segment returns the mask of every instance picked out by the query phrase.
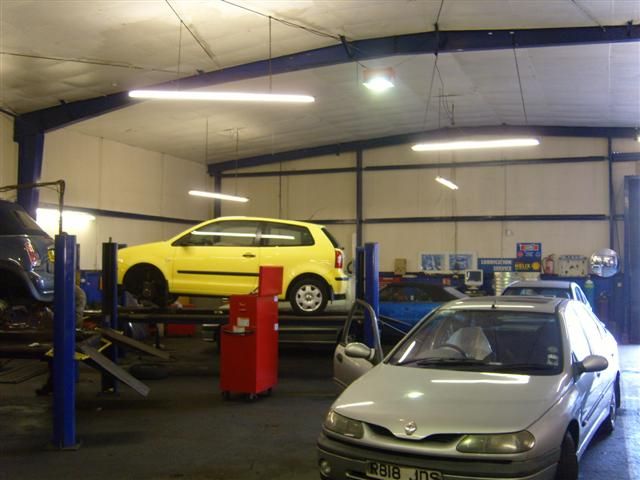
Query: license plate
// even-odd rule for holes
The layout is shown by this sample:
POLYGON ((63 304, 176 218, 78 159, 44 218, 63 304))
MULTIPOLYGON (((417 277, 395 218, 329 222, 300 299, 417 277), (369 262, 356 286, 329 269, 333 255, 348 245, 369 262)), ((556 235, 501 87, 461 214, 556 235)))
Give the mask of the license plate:
POLYGON ((442 480, 442 475, 440 471, 428 470, 412 467, 408 467, 375 462, 368 462, 367 473, 369 477, 381 480, 442 480))

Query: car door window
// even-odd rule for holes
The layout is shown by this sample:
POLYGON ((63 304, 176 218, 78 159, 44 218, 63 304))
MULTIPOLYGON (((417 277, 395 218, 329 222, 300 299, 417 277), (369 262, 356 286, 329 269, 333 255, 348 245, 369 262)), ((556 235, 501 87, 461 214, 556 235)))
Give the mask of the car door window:
POLYGON ((571 304, 566 307, 565 312, 565 318, 568 336, 572 351, 575 355, 577 361, 581 361, 589 355, 591 354, 591 349, 583 328, 582 325, 584 318, 579 312, 575 305, 571 304))
POLYGON ((185 246, 253 246, 257 244, 258 226, 258 222, 246 221, 225 221, 221 222, 213 222, 189 233, 179 244, 185 246))
POLYGON ((584 306, 580 305, 575 307, 581 317, 581 324, 591 348, 591 352, 595 354, 601 350, 602 340, 603 342, 602 331, 590 313, 584 306))
POLYGON ((261 237, 263 246, 279 246, 283 247, 290 246, 309 246, 314 245, 314 240, 312 235, 306 227, 293 225, 281 224, 273 222, 267 222, 261 237))

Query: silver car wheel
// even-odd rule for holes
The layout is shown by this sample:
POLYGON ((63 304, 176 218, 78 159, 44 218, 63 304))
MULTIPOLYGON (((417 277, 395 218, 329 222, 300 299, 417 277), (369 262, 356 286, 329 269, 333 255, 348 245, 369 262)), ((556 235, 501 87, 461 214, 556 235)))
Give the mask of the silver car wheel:
POLYGON ((313 312, 317 310, 323 302, 323 293, 316 285, 310 284, 303 284, 297 289, 295 298, 297 306, 302 310, 306 312, 313 312))

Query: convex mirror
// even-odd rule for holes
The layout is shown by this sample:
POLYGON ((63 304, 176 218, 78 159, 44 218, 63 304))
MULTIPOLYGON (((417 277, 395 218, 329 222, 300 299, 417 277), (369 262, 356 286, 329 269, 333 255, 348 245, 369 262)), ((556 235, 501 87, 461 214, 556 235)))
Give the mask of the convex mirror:
POLYGON ((619 262, 617 253, 613 250, 607 248, 603 248, 593 253, 590 258, 590 273, 597 276, 607 278, 614 276, 619 270, 619 262))

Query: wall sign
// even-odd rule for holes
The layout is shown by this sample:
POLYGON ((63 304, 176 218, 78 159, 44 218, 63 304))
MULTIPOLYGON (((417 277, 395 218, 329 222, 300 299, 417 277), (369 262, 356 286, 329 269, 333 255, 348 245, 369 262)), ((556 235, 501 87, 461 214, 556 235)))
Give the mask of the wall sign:
POLYGON ((478 268, 482 270, 486 273, 505 272, 510 272, 514 271, 514 259, 510 258, 478 258, 478 268))
POLYGON ((516 254, 516 258, 520 260, 541 260, 542 256, 542 244, 534 242, 524 242, 522 243, 517 243, 516 254))
POLYGON ((470 252, 455 253, 449 252, 443 252, 441 253, 420 253, 420 258, 419 260, 422 271, 426 273, 442 273, 467 270, 476 268, 475 254, 470 252))

